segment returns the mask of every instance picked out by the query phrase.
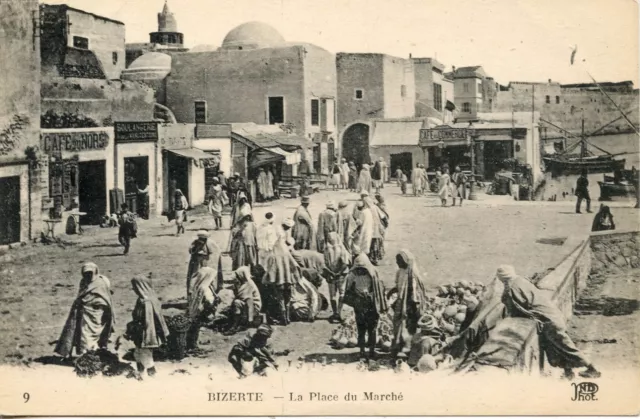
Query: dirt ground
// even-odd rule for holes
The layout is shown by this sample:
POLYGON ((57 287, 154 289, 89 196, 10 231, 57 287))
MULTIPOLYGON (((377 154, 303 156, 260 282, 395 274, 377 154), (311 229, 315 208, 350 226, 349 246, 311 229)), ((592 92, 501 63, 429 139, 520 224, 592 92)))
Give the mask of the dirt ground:
MULTIPOLYGON (((124 257, 117 241, 117 230, 86 226, 84 236, 62 236, 66 246, 37 244, 10 251, 12 260, 0 264, 0 336, 0 363, 22 363, 52 354, 54 342, 58 337, 77 291, 81 264, 87 260, 97 263, 102 273, 111 279, 117 326, 113 339, 123 332, 136 298, 130 287, 130 279, 136 274, 153 272, 155 290, 164 302, 184 296, 189 246, 199 228, 213 228, 213 220, 205 213, 197 210, 189 213, 186 235, 175 237, 175 226, 162 217, 140 222, 138 238, 133 240, 130 254, 124 257)), ((400 248, 408 248, 415 254, 429 285, 463 280, 488 281, 499 264, 507 263, 516 266, 519 273, 531 276, 559 263, 565 255, 553 244, 555 239, 589 232, 593 216, 589 214, 575 215, 570 203, 516 202, 507 197, 480 196, 480 201, 468 202, 462 207, 442 208, 436 196, 418 197, 402 197, 396 185, 388 184, 383 191, 391 219, 386 242, 387 255, 378 270, 387 286, 392 284, 395 270, 394 255, 400 248)), ((356 349, 336 351, 326 345, 334 326, 323 320, 327 315, 312 324, 299 323, 276 329, 273 339, 274 350, 293 349, 290 360, 302 356, 315 359, 324 356, 339 362, 354 360, 356 349)), ((223 363, 230 348, 240 337, 225 337, 203 328, 199 344, 205 351, 205 357, 185 359, 180 365, 223 363)), ((268 205, 257 204, 254 211, 259 224, 270 210, 278 221, 293 215, 299 200, 284 199, 268 205)), ((311 212, 315 219, 328 200, 353 202, 358 198, 355 193, 326 191, 312 196, 311 212)), ((612 208, 619 229, 638 227, 638 211, 623 203, 612 208)), ((229 230, 212 231, 211 240, 222 248, 227 246, 229 230)), ((613 320, 594 318, 596 322, 613 320)), ((224 223, 228 226, 229 220, 225 215, 224 223)))

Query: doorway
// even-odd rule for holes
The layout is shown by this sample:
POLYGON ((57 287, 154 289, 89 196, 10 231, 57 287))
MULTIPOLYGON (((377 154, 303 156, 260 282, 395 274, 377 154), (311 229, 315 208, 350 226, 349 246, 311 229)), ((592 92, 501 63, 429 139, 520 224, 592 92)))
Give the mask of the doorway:
POLYGON ((484 141, 484 151, 483 155, 484 161, 484 168, 485 166, 484 175, 485 179, 493 179, 496 173, 505 167, 504 160, 513 158, 514 153, 513 146, 514 148, 513 141, 484 141))
POLYGON ((169 208, 172 209, 174 205, 174 195, 176 189, 180 189, 188 202, 190 202, 189 191, 189 184, 188 180, 189 176, 189 159, 181 157, 168 151, 165 155, 167 164, 168 172, 169 198, 169 208))
MULTIPOLYGON (((78 189, 79 206, 80 212, 85 212, 86 216, 82 216, 80 220, 81 224, 90 225, 100 224, 102 218, 107 212, 106 168, 106 160, 98 160, 78 163, 78 176, 79 180, 78 189)), ((114 212, 120 210, 113 208, 114 212)))
POLYGON ((348 161, 353 161, 360 170, 362 164, 370 163, 369 144, 369 126, 361 123, 356 123, 348 128, 344 133, 342 142, 343 146, 342 155, 348 161))
POLYGON ((441 170, 444 166, 448 167, 451 174, 454 170, 458 166, 464 171, 471 170, 471 166, 470 151, 468 146, 449 146, 444 148, 435 147, 429 148, 429 168, 432 170, 441 170))
MULTIPOLYGON (((145 202, 140 202, 140 199, 144 199, 143 195, 137 192, 149 186, 149 159, 147 155, 142 157, 134 157, 124 158, 124 169, 125 201, 128 205, 131 212, 136 213, 144 218, 146 206, 149 204, 145 202)), ((148 200, 148 192, 146 198, 148 200)))
POLYGON ((390 154, 390 170, 391 176, 395 176, 397 169, 401 169, 408 179, 412 178, 411 177, 411 172, 413 167, 412 154, 411 152, 402 152, 404 153, 390 154))
POLYGON ((14 243, 20 241, 20 230, 21 226, 20 219, 20 176, 8 177, 0 178, 0 197, 3 197, 0 201, 0 245, 14 243))

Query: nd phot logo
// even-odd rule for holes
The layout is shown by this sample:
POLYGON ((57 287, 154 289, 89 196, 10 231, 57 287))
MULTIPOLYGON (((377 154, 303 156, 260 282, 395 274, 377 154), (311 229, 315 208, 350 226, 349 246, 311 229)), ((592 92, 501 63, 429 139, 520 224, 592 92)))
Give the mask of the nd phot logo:
POLYGON ((597 400, 596 396, 595 396, 599 389, 598 385, 594 383, 588 382, 584 382, 580 383, 571 383, 574 388, 574 395, 571 400, 574 401, 595 401, 597 400))

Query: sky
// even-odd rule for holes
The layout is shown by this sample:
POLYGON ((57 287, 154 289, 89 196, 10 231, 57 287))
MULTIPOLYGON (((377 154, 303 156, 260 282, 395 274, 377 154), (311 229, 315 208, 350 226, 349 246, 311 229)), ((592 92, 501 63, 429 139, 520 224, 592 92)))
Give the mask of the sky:
MULTIPOLYGON (((433 57, 445 65, 448 71, 452 66, 482 65, 486 73, 505 86, 510 81, 533 81, 544 82, 550 79, 563 83, 590 82, 589 73, 598 81, 617 81, 630 80, 639 86, 638 0, 167 0, 178 21, 178 30, 184 33, 187 48, 202 44, 219 46, 227 32, 239 24, 249 21, 262 21, 275 27, 288 42, 300 41, 314 44, 333 52, 355 52, 384 53, 400 57, 433 57), (578 47, 574 65, 570 66, 570 55, 574 44, 578 47)), ((66 0, 70 6, 124 22, 127 42, 147 42, 149 33, 157 29, 157 14, 163 8, 164 0, 66 0)), ((44 0, 43 3, 58 4, 65 1, 44 0)))

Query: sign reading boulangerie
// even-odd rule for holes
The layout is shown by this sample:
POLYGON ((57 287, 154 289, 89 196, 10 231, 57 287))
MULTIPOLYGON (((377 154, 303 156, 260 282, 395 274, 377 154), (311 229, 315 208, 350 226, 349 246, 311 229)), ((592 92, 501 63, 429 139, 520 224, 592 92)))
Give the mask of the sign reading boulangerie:
POLYGON ((158 124, 154 122, 145 121, 147 122, 114 122, 115 140, 117 143, 132 142, 139 142, 158 141, 158 124))
POLYGON ((93 131, 70 131, 48 132, 41 134, 41 146, 43 151, 48 154, 66 152, 75 152, 101 150, 105 149, 109 143, 109 133, 106 131, 93 131))

